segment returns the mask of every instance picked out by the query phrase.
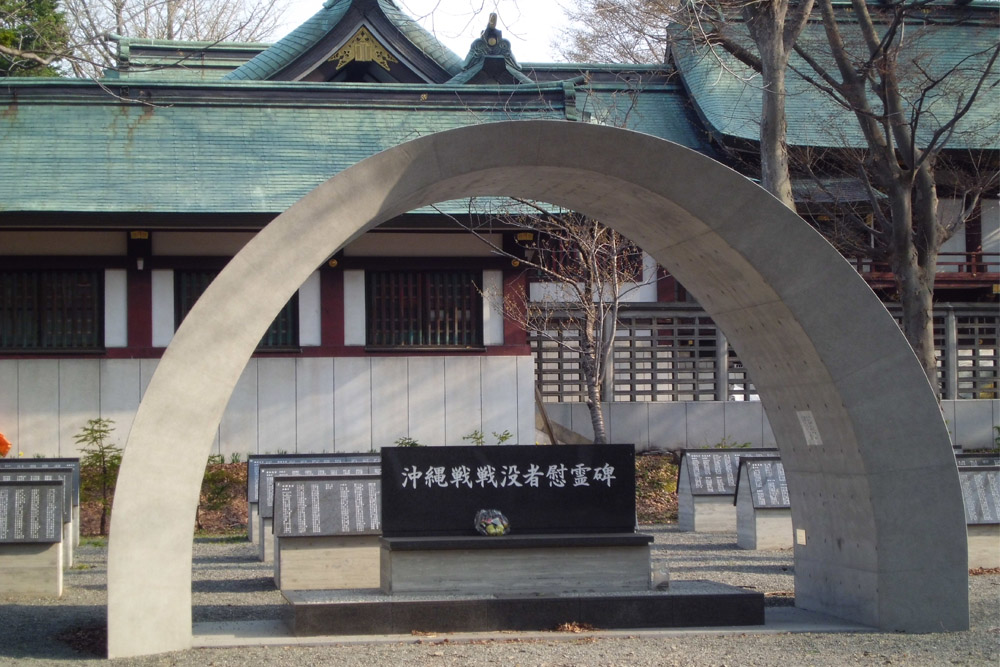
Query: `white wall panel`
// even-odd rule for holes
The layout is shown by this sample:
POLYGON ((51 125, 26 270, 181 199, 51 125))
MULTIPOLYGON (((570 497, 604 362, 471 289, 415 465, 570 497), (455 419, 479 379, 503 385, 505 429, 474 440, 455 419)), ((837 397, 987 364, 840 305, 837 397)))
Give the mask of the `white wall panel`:
POLYGON ((649 427, 648 418, 649 412, 647 403, 613 403, 606 406, 606 414, 608 442, 614 444, 634 444, 637 451, 644 451, 649 448, 649 427))
POLYGON ((763 406, 759 401, 747 401, 743 402, 729 401, 723 403, 724 408, 725 430, 726 437, 730 443, 741 444, 748 442, 755 448, 764 447, 763 423, 764 419, 763 406))
POLYGON ((299 345, 304 346, 317 346, 321 344, 321 309, 320 286, 320 272, 314 271, 298 290, 299 332, 299 345))
POLYGON ((152 343, 154 347, 166 347, 172 338, 175 330, 174 295, 174 272, 170 270, 154 270, 151 275, 152 323, 152 343))
POLYGON ((993 400, 960 400, 955 402, 954 442, 964 450, 979 449, 988 449, 995 446, 996 433, 993 429, 993 400))
POLYGON ((592 420, 590 412, 586 404, 582 403, 569 403, 570 413, 570 429, 587 439, 592 440, 594 436, 594 432, 592 420))
POLYGON ((120 446, 124 447, 140 401, 141 381, 141 365, 139 360, 106 360, 100 362, 101 374, 100 381, 101 417, 113 420, 115 424, 114 434, 120 446))
POLYGON ((517 386, 515 392, 510 398, 516 400, 517 420, 517 428, 510 431, 515 438, 507 444, 518 444, 533 445, 536 439, 535 434, 534 367, 534 359, 531 355, 513 356, 516 369, 517 386))
POLYGON ((492 346, 504 344, 504 319, 502 311, 503 305, 503 275, 501 271, 483 271, 483 329, 484 345, 492 346))
MULTIPOLYGON (((20 439, 19 430, 19 409, 18 388, 19 360, 0 360, 0 433, 4 434, 13 445, 17 448, 20 439)), ((16 456, 16 451, 12 454, 16 456)))
POLYGON ((461 445, 470 443, 462 441, 462 437, 476 430, 482 431, 481 374, 481 364, 480 357, 452 356, 444 358, 445 370, 445 436, 443 445, 461 445))
POLYGON ((249 454, 264 453, 258 443, 258 414, 257 379, 258 361, 251 358, 236 385, 221 419, 219 431, 220 435, 219 452, 229 459, 233 453, 238 453, 244 461, 249 454))
POLYGON ((365 277, 364 271, 344 271, 344 327, 345 345, 364 345, 366 341, 365 277))
POLYGON ((445 402, 446 398, 445 383, 445 357, 409 357, 407 373, 408 381, 408 419, 410 436, 422 444, 439 446, 445 444, 446 432, 445 402))
POLYGON ((519 428, 517 406, 518 379, 516 357, 508 356, 480 356, 482 372, 482 432, 491 438, 493 432, 502 432, 507 429, 518 438, 519 428))
POLYGON ((336 452, 366 452, 372 450, 371 358, 338 358, 334 360, 335 444, 336 452))
POLYGON ((297 437, 296 452, 302 453, 334 452, 334 404, 333 385, 334 366, 332 358, 304 358, 296 360, 296 427, 297 437))
POLYGON ((260 449, 265 453, 295 452, 296 442, 296 360, 291 358, 259 358, 258 363, 258 424, 260 449))
POLYGON ((666 449, 673 450, 687 447, 686 403, 677 402, 664 402, 660 403, 650 403, 648 407, 649 413, 648 419, 650 432, 648 438, 651 449, 666 449))
POLYGON ((109 269, 104 272, 104 323, 105 329, 104 334, 105 346, 109 348, 119 348, 128 346, 128 317, 127 272, 122 269, 109 269))
POLYGON ((725 439, 725 417, 724 410, 725 404, 721 402, 690 402, 685 404, 687 408, 686 414, 687 422, 687 447, 694 448, 713 447, 725 439))
MULTIPOLYGON (((96 360, 65 359, 58 362, 59 368, 59 456, 68 457, 80 455, 75 438, 90 419, 99 418, 101 414, 100 395, 100 361, 96 360)), ((116 430, 113 440, 118 446, 124 446, 125 440, 116 430)))
POLYGON ((403 357, 376 357, 371 359, 371 403, 372 425, 372 445, 376 450, 384 446, 391 446, 400 437, 409 436, 408 378, 407 359, 403 357))
POLYGON ((19 452, 23 452, 25 457, 40 455, 51 457, 59 455, 59 426, 57 417, 59 406, 58 386, 59 382, 58 362, 54 360, 21 360, 18 374, 19 438, 14 444, 19 452))

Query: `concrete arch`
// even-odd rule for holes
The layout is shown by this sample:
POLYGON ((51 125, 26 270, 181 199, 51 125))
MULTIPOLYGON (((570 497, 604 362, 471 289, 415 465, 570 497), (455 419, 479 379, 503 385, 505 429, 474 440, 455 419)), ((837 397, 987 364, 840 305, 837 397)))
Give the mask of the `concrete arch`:
POLYGON ((930 386, 895 323, 855 271, 812 229, 752 182, 693 151, 649 136, 595 125, 547 121, 516 121, 462 128, 417 139, 364 160, 318 187, 267 226, 229 264, 182 323, 150 383, 131 430, 116 494, 109 558, 109 655, 116 657, 184 649, 191 645, 192 526, 203 468, 216 427, 240 373, 273 316, 311 272, 339 248, 382 221, 429 203, 477 195, 512 195, 556 203, 604 220, 639 244, 679 278, 717 322, 747 364, 767 410, 786 467, 799 543, 795 548, 796 604, 888 630, 944 631, 968 628, 967 557, 963 504, 947 431, 930 386))

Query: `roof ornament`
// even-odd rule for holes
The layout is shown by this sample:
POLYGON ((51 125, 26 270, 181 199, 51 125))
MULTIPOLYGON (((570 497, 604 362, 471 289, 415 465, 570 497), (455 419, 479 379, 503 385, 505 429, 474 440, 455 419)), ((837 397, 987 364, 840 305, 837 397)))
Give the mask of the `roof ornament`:
POLYGON ((461 68, 466 71, 475 65, 480 64, 487 58, 493 58, 502 57, 507 65, 521 71, 520 67, 513 55, 510 41, 504 38, 501 30, 497 29, 497 13, 490 13, 488 25, 471 45, 470 50, 461 68))

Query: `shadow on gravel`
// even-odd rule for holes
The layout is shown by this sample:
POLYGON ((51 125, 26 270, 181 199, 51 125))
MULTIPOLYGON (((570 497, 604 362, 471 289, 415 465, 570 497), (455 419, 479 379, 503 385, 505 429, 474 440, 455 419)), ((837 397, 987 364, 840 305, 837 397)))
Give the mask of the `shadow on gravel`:
POLYGON ((106 656, 106 606, 54 605, 26 605, 10 604, 3 607, 3 622, 0 628, 0 662, 3 658, 22 659, 75 659, 106 656), (39 628, 45 628, 47 634, 40 634, 39 628))
POLYGON ((786 566, 770 565, 735 564, 730 566, 718 564, 712 564, 695 566, 679 564, 679 565, 669 567, 672 572, 709 572, 728 571, 746 573, 767 574, 771 575, 792 574, 794 568, 786 566))
POLYGON ((244 578, 237 581, 231 580, 215 580, 197 579, 192 582, 192 591, 198 593, 222 593, 226 592, 237 593, 260 592, 268 592, 276 590, 273 576, 269 577, 244 578))
POLYGON ((288 608, 287 604, 264 605, 233 606, 225 605, 194 605, 192 609, 192 619, 194 623, 209 622, 254 621, 271 620, 282 620, 288 608))

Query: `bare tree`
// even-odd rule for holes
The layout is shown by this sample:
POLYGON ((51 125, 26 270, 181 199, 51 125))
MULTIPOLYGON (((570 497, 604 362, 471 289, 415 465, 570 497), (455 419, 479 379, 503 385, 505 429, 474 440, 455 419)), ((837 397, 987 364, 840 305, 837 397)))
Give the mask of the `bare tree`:
POLYGON ((500 295, 483 294, 493 308, 541 340, 543 345, 578 360, 586 404, 590 413, 595 443, 607 443, 607 436, 603 408, 605 380, 613 370, 613 349, 617 334, 619 309, 630 293, 644 284, 643 252, 623 236, 597 221, 575 213, 552 213, 549 206, 525 200, 512 200, 510 208, 483 213, 475 210, 479 200, 471 200, 469 220, 452 219, 472 232, 497 253, 512 259, 525 275, 530 289, 500 295), (495 232, 513 230, 518 241, 514 247, 497 242, 495 232))
MULTIPOLYGON (((865 141, 855 175, 885 197, 885 206, 873 205, 872 209, 887 237, 890 261, 903 311, 902 329, 932 382, 937 383, 933 339, 933 297, 939 250, 952 231, 970 216, 984 188, 996 186, 996 169, 981 171, 974 159, 966 162, 978 175, 962 182, 961 206, 950 220, 939 217, 937 171, 943 152, 958 134, 977 136, 981 145, 996 145, 1000 113, 972 127, 962 123, 984 92, 997 88, 995 69, 1000 43, 990 38, 985 48, 968 51, 958 58, 921 45, 921 35, 933 29, 922 12, 932 4, 929 0, 888 3, 872 8, 863 0, 852 0, 852 21, 843 21, 830 0, 818 0, 827 41, 822 45, 799 45, 796 50, 812 71, 802 73, 855 116, 865 141)), ((996 36, 995 11, 992 24, 983 28, 996 36)))
POLYGON ((272 2, 265 0, 64 0, 64 9, 72 34, 68 61, 77 76, 100 77, 104 69, 113 69, 117 63, 117 44, 108 36, 115 35, 137 38, 215 42, 220 41, 255 41, 270 37, 281 22, 282 15, 289 5, 287 0, 272 2))

